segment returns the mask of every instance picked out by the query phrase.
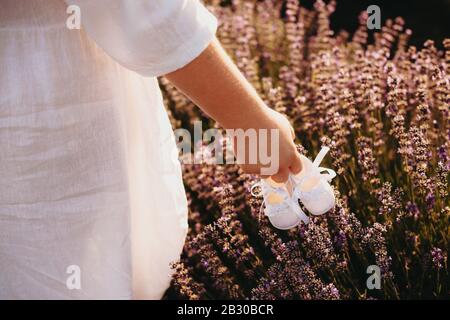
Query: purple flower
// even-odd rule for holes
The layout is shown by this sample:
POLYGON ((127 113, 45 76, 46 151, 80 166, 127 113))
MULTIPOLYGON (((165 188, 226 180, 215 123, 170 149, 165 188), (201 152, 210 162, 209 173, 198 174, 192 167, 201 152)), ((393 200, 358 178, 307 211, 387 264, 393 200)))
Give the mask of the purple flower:
POLYGON ((419 217, 420 213, 418 206, 415 203, 409 202, 406 205, 406 210, 408 214, 408 216, 413 217, 416 219, 419 217))
MULTIPOLYGON (((206 0, 207 4, 221 22, 217 34, 227 52, 267 105, 286 116, 294 127, 299 153, 311 158, 324 144, 331 149, 322 166, 335 169, 339 176, 331 182, 336 198, 335 208, 321 216, 311 216, 311 222, 288 231, 275 229, 262 210, 263 199, 252 197, 248 189, 261 177, 244 173, 238 165, 191 164, 186 161, 182 168, 189 209, 188 217, 189 229, 181 260, 175 267, 171 291, 175 297, 193 299, 215 298, 224 299, 371 299, 361 279, 361 271, 366 263, 378 265, 382 271, 383 287, 377 298, 446 298, 448 294, 447 253, 445 249, 450 209, 448 198, 450 135, 448 106, 450 39, 444 40, 444 51, 438 50, 432 41, 427 41, 421 49, 407 45, 411 34, 402 19, 388 19, 380 32, 374 33, 373 43, 367 33, 367 12, 360 15, 360 24, 354 35, 345 32, 335 33, 330 27, 330 15, 335 9, 334 1, 317 0, 312 10, 302 7, 297 0, 224 1, 206 0), (439 271, 436 278, 423 271, 431 264, 439 271)), ((211 127, 220 128, 166 79, 159 78, 171 124, 176 128, 191 128, 196 119, 211 127)), ((192 159, 211 158, 217 156, 204 150, 194 150, 192 159)), ((221 147, 231 149, 227 140, 221 147)))
POLYGON ((439 248, 435 247, 433 247, 431 251, 432 262, 437 269, 442 269, 446 263, 447 259, 447 255, 439 248))
POLYGON ((426 199, 427 208, 428 210, 432 210, 434 207, 436 202, 436 198, 434 194, 430 192, 426 195, 426 199))

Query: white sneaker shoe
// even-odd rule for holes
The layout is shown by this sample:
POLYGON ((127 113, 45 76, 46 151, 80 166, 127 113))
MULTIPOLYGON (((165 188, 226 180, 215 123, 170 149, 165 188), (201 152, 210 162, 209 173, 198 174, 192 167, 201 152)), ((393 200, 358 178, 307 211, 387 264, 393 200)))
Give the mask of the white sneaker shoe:
POLYGON ((293 196, 301 201, 305 208, 313 215, 320 215, 325 213, 335 207, 335 196, 332 188, 329 183, 336 175, 335 171, 327 168, 319 167, 320 164, 325 156, 329 152, 329 147, 323 147, 313 162, 301 154, 301 159, 303 167, 301 172, 299 174, 290 176, 292 182, 294 186, 293 196))
POLYGON ((297 200, 293 200, 288 191, 288 186, 285 184, 279 184, 270 179, 265 179, 253 185, 251 189, 251 194, 257 197, 262 195, 264 199, 261 208, 265 205, 264 213, 269 219, 272 225, 276 228, 283 230, 287 230, 296 227, 302 220, 306 225, 309 221, 309 219, 299 206, 297 200), (256 187, 260 189, 260 192, 255 192, 256 187))

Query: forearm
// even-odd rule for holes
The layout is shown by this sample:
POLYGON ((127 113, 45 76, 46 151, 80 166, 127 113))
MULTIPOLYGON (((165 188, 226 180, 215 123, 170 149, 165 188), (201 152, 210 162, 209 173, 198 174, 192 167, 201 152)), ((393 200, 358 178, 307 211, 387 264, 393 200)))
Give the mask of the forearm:
POLYGON ((252 128, 254 123, 270 123, 268 115, 269 109, 262 100, 252 86, 245 78, 226 53, 217 39, 214 39, 210 45, 199 56, 186 66, 171 73, 165 76, 171 82, 211 117, 216 120, 219 124, 225 128, 241 128, 245 129, 252 128))

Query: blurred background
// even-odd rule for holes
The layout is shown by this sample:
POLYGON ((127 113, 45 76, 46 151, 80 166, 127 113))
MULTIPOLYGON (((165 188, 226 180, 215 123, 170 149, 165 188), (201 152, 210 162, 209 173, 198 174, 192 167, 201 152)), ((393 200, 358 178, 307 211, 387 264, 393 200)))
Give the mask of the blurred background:
MULTIPOLYGON (((331 17, 332 29, 338 31, 342 29, 353 32, 359 24, 357 18, 361 11, 366 10, 369 5, 379 5, 381 12, 382 26, 386 19, 400 16, 404 18, 406 23, 406 27, 413 31, 413 35, 409 43, 416 46, 420 46, 428 39, 433 39, 436 43, 436 47, 443 48, 442 42, 445 38, 450 36, 450 0, 336 0, 337 5, 336 11, 331 17)), ((305 7, 309 8, 313 7, 314 0, 300 0, 301 4, 305 7)))

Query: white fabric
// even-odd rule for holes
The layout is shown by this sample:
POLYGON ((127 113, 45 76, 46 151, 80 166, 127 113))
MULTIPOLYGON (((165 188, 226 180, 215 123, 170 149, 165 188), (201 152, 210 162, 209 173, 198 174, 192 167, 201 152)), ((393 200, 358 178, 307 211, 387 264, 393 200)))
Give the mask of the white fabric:
POLYGON ((178 259, 184 242, 187 228, 187 206, 173 133, 164 108, 156 76, 178 69, 191 61, 203 51, 215 35, 217 20, 197 0, 114 0, 68 1, 81 7, 82 30, 66 29, 67 4, 60 0, 0 0, 0 299, 103 299, 160 298, 170 282, 170 262, 178 259), (81 290, 69 289, 66 282, 76 286, 77 269, 66 269, 77 265, 81 272, 81 290))

